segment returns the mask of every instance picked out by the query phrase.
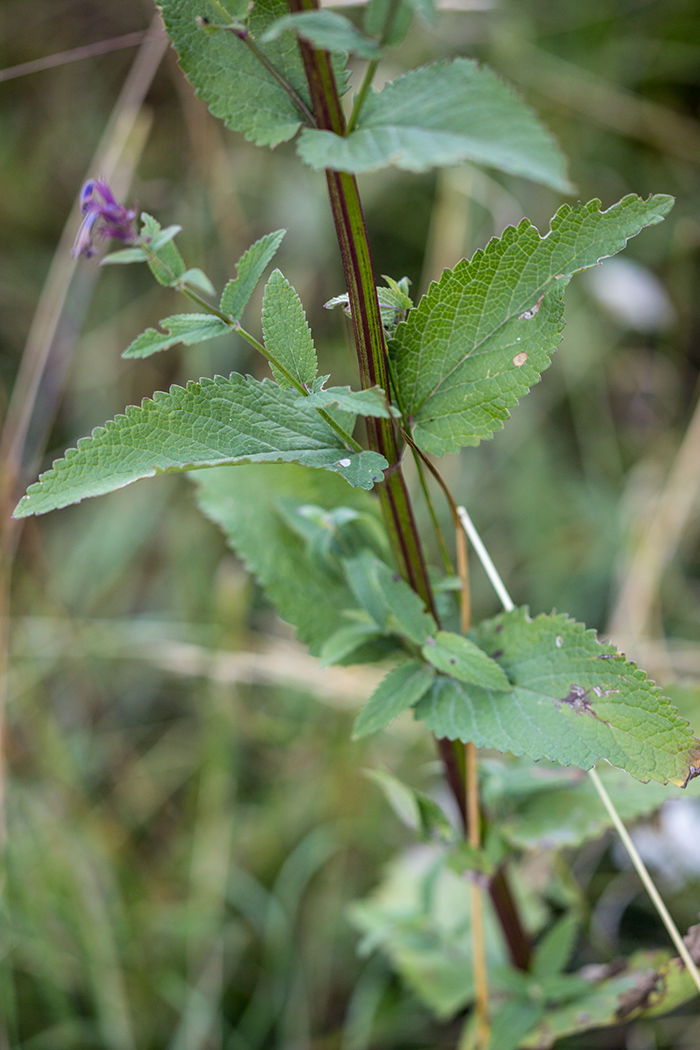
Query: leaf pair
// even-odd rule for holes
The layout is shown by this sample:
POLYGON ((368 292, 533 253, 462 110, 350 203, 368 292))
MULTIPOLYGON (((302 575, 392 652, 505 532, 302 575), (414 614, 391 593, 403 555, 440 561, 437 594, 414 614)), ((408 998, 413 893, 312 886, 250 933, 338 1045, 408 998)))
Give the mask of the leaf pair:
MULTIPOLYGON (((572 192, 565 174, 565 161, 553 139, 530 108, 490 70, 470 60, 459 59, 437 63, 409 73, 388 84, 381 93, 370 90, 351 134, 344 136, 306 126, 302 131, 297 150, 304 161, 317 170, 325 168, 360 173, 394 165, 405 170, 419 171, 469 160, 541 182, 559 191, 572 192)), ((303 122, 289 92, 232 32, 206 33, 196 22, 197 15, 206 19, 212 11, 206 0, 163 0, 161 7, 166 26, 186 74, 215 116, 256 144, 272 146, 294 137, 303 122)), ((373 60, 379 57, 379 45, 361 34, 347 19, 331 11, 311 11, 289 15, 283 0, 256 0, 247 21, 248 29, 266 58, 308 106, 309 100, 297 43, 297 33, 316 47, 345 50, 373 60)), ((386 0, 372 0, 366 12, 366 32, 383 36, 388 45, 400 42, 416 9, 432 20, 435 8, 428 0, 391 4, 386 0)))

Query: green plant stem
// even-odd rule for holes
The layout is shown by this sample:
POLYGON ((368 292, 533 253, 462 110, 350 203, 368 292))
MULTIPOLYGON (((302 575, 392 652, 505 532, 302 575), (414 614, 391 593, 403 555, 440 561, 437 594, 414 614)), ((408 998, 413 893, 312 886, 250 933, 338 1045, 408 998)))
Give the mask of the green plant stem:
MULTIPOLYGON (((180 286, 180 291, 193 301, 226 323, 273 365, 302 396, 309 396, 310 391, 306 389, 266 347, 242 327, 238 321, 234 321, 229 317, 208 303, 195 292, 185 286, 180 286)), ((323 409, 316 408, 317 412, 324 421, 344 442, 349 450, 356 452, 363 452, 363 447, 335 421, 331 415, 323 409)))
MULTIPOLYGON (((356 179, 347 173, 327 170, 326 179, 347 284, 362 387, 379 385, 389 394, 387 353, 367 235, 356 179)), ((391 546, 403 575, 438 621, 422 547, 401 465, 396 433, 392 420, 366 420, 370 448, 385 456, 390 464, 383 483, 377 486, 391 546)), ((298 40, 318 127, 343 135, 345 123, 329 53, 315 50, 306 41, 298 40)), ((491 882, 489 890, 514 966, 529 969, 530 945, 504 872, 500 871, 491 882)), ((463 748, 446 739, 438 739, 437 744, 445 765, 447 779, 466 824, 466 796, 463 748)), ((316 0, 289 0, 290 11, 317 10, 316 0)))
POLYGON ((426 481, 423 465, 416 449, 412 448, 412 452, 421 488, 426 502, 436 536, 445 571, 450 575, 454 575, 454 567, 451 560, 443 532, 438 519, 436 509, 426 481))
POLYGON ((357 95, 354 101, 353 108, 347 123, 346 134, 350 134, 354 130, 366 97, 379 64, 379 58, 370 62, 367 66, 357 95))
MULTIPOLYGON (((351 115, 347 122, 346 135, 354 130, 366 97, 375 75, 381 58, 370 61, 365 70, 359 91, 355 99, 351 115)), ((400 0, 392 0, 381 36, 379 40, 379 46, 383 48, 387 42, 400 5, 400 0)))
MULTIPOLYGON (((346 278, 362 387, 380 386, 389 394, 386 348, 364 218, 355 177, 346 173, 327 170, 326 175, 329 196, 346 278)), ((402 470, 396 433, 392 420, 368 418, 367 431, 370 448, 384 456, 389 464, 383 483, 377 486, 391 545, 402 574, 421 597, 432 614, 437 617, 422 547, 402 470)), ((327 52, 314 50, 306 41, 298 40, 317 123, 323 129, 344 135, 345 123, 330 56, 327 52)), ((317 9, 314 0, 290 0, 290 11, 317 9)))

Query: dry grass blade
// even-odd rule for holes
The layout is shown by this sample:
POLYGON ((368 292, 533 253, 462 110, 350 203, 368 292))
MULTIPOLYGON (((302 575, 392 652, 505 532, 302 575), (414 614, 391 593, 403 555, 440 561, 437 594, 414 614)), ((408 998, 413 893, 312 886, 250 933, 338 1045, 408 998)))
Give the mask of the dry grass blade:
MULTIPOLYGON (((26 441, 43 378, 47 371, 54 343, 77 264, 70 254, 80 216, 80 201, 77 197, 55 253, 30 330, 0 438, 0 628, 0 847, 4 839, 4 786, 3 744, 9 621, 9 594, 13 553, 18 534, 17 525, 10 518, 22 472, 26 441)), ((145 141, 147 126, 140 117, 144 100, 167 45, 167 39, 162 31, 157 37, 151 32, 142 43, 89 168, 88 176, 98 172, 113 183, 118 193, 127 189, 145 141)), ((159 17, 153 22, 152 31, 161 23, 159 17)))
POLYGON ((664 570, 675 554, 700 493, 700 401, 697 406, 664 486, 649 513, 623 571, 617 599, 610 621, 609 632, 622 646, 631 650, 650 635, 652 616, 664 570))

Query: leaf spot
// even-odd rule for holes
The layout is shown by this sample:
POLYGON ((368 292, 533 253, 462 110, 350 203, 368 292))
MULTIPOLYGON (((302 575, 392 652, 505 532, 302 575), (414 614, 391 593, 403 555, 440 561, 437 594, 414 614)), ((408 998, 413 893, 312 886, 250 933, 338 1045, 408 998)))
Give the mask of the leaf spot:
POLYGON ((513 363, 516 367, 520 367, 528 360, 528 356, 526 352, 522 351, 515 355, 513 359, 513 363))
MULTIPOLYGON (((588 692, 582 687, 575 684, 571 684, 569 693, 561 702, 567 704, 576 711, 590 714, 595 716, 595 713, 588 700, 588 692)), ((558 707, 559 701, 555 701, 558 707)))
POLYGON ((529 310, 524 311, 520 316, 519 314, 518 320, 528 320, 533 318, 538 312, 543 299, 545 295, 541 295, 536 304, 529 310))

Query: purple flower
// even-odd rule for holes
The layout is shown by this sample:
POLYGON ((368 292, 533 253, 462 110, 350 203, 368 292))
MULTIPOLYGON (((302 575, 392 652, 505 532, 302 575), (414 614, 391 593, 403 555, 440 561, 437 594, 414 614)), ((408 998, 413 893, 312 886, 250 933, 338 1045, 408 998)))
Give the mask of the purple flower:
POLYGON ((76 258, 82 254, 90 258, 96 253, 95 238, 106 239, 115 238, 128 243, 134 242, 137 237, 135 209, 128 209, 118 203, 106 181, 93 179, 86 182, 81 191, 81 209, 84 217, 72 250, 72 255, 76 258))

